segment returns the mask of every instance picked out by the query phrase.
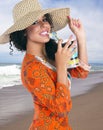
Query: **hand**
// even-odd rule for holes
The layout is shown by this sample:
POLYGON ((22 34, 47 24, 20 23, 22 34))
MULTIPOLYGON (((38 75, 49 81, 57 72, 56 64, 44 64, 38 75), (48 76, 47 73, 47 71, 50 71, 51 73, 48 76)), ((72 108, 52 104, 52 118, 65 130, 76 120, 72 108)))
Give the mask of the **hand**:
POLYGON ((62 45, 62 40, 59 40, 58 44, 58 48, 56 54, 55 55, 56 65, 57 69, 65 69, 66 71, 67 67, 67 64, 69 60, 70 60, 72 56, 75 51, 76 47, 76 41, 74 41, 72 45, 68 48, 69 44, 70 45, 73 38, 72 34, 63 48, 62 45))
POLYGON ((77 39, 78 47, 78 55, 80 60, 87 64, 88 64, 87 47, 86 49, 86 40, 84 28, 80 20, 79 19, 75 20, 77 19, 73 19, 69 17, 68 18, 68 22, 69 20, 68 24, 71 30, 75 35, 77 39))
POLYGON ((68 19, 68 23, 69 27, 73 33, 74 33, 77 38, 85 39, 85 32, 82 22, 78 19, 74 19, 69 16, 67 16, 68 19))

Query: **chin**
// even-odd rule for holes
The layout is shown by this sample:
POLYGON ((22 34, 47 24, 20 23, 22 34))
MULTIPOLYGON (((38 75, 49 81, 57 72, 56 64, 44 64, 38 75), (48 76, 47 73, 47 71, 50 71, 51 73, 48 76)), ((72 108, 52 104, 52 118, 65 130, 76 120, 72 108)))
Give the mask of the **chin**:
POLYGON ((50 41, 50 39, 43 39, 42 42, 45 43, 46 43, 50 41))

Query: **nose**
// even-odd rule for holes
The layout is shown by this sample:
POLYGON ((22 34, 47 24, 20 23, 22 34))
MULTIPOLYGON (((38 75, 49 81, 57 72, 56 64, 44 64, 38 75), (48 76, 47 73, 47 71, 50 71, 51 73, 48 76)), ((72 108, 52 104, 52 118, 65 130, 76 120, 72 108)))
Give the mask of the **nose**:
POLYGON ((50 26, 48 22, 46 22, 40 21, 39 24, 40 22, 40 27, 49 27, 50 26))

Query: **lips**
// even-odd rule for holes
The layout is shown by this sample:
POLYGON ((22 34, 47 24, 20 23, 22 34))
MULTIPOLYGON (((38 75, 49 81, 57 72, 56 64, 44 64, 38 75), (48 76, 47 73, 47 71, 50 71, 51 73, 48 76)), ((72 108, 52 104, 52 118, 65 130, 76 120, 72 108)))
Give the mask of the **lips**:
POLYGON ((42 36, 49 36, 49 35, 48 31, 43 31, 39 34, 42 36))

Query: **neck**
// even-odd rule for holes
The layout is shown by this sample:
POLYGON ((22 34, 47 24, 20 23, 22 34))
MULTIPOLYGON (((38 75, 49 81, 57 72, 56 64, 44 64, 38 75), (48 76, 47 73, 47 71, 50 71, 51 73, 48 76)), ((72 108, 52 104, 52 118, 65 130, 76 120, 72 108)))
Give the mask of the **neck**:
POLYGON ((45 44, 44 43, 40 44, 42 43, 32 43, 28 42, 27 45, 27 51, 26 52, 33 55, 38 56, 44 59, 50 63, 55 66, 55 62, 47 58, 46 53, 45 55, 45 51, 44 47, 45 49, 45 44))
POLYGON ((45 44, 44 43, 40 44, 42 43, 38 43, 28 42, 27 45, 27 53, 29 53, 33 55, 38 55, 36 56, 44 57, 45 55, 44 50, 45 44))

